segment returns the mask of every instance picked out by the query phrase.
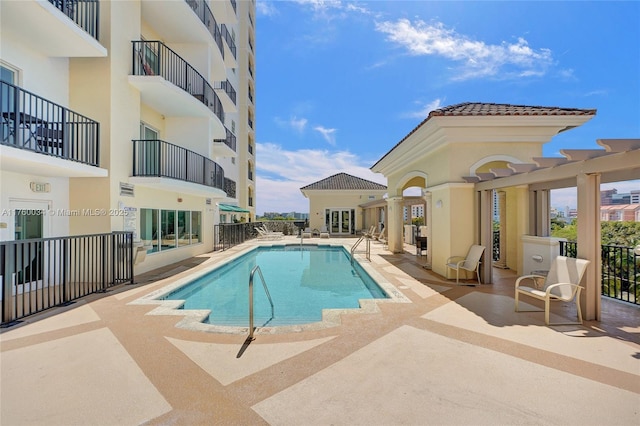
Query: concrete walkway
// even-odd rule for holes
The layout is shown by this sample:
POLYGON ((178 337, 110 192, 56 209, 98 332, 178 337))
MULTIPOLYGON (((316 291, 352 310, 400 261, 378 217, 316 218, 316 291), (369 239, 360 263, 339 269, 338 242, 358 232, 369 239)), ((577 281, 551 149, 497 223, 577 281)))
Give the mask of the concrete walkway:
MULTIPOLYGON (((256 340, 248 343, 244 334, 212 333, 175 327, 182 317, 173 315, 146 315, 156 307, 132 302, 245 249, 249 243, 224 252, 205 255, 137 277, 137 285, 122 287, 28 319, 0 333, 0 422, 3 426, 27 424, 45 425, 228 424, 318 425, 529 424, 598 425, 640 425, 640 308, 603 300, 603 321, 586 323, 582 326, 544 326, 543 313, 515 313, 513 307, 513 272, 494 269, 495 284, 476 287, 457 286, 422 268, 423 260, 408 245, 406 254, 392 255, 378 243, 372 243, 371 266, 412 303, 379 303, 377 312, 344 314, 340 325, 284 334, 273 330, 256 334, 256 340)), ((557 305, 553 315, 572 316, 572 307, 557 305)), ((355 240, 330 240, 352 244, 355 240)))

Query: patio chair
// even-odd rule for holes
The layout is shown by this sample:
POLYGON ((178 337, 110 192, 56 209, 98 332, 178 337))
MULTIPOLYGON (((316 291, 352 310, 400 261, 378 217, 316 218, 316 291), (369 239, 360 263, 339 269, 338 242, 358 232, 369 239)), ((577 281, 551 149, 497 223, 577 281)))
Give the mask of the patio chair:
POLYGON ((311 228, 307 227, 302 232, 302 238, 311 238, 312 236, 312 232, 311 228))
POLYGON ((274 232, 266 230, 264 227, 257 227, 255 228, 258 233, 258 239, 265 239, 269 240, 282 239, 284 236, 282 232, 274 232))
POLYGON ((478 284, 481 284, 479 273, 479 265, 481 264, 481 260, 485 247, 478 245, 472 245, 467 253, 466 257, 456 256, 449 257, 446 262, 446 266, 450 269, 456 270, 456 284, 459 284, 459 276, 461 270, 476 273, 478 284))
POLYGON ((327 225, 323 226, 320 232, 320 238, 330 238, 330 235, 328 230, 326 226, 327 225))
POLYGON ((545 302, 545 325, 563 325, 582 324, 582 317, 580 303, 580 293, 583 288, 579 285, 582 278, 590 261, 582 259, 569 258, 564 256, 557 256, 554 260, 546 277, 534 274, 522 276, 517 279, 515 285, 515 312, 543 312, 540 310, 524 310, 519 309, 519 296, 522 295, 528 296, 545 302), (550 323, 550 302, 557 302, 555 301, 566 302, 575 301, 577 312, 577 322, 550 323), (532 286, 522 285, 527 282, 530 282, 532 286), (538 285, 543 282, 541 286, 538 285))

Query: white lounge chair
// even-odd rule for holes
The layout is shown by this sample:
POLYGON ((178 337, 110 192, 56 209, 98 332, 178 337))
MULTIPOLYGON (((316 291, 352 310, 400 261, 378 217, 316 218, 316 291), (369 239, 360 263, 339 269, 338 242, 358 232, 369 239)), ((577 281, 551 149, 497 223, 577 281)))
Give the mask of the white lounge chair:
POLYGON ((257 227, 255 228, 258 233, 258 239, 265 239, 269 240, 276 239, 282 239, 284 236, 282 232, 274 232, 268 231, 262 227, 257 227))
POLYGON ((320 238, 330 238, 330 235, 328 230, 326 226, 323 226, 320 232, 320 238))
POLYGON ((580 293, 583 288, 579 285, 582 278, 590 261, 582 259, 569 258, 564 256, 558 256, 554 260, 546 277, 539 275, 527 275, 519 277, 516 281, 515 286, 515 312, 541 312, 541 310, 531 310, 523 311, 519 309, 519 295, 529 296, 545 302, 545 325, 554 325, 582 324, 582 317, 580 303, 580 293), (550 323, 549 319, 550 313, 550 302, 556 301, 569 302, 574 300, 576 305, 578 322, 550 323), (541 287, 537 284, 541 282, 545 282, 541 287), (522 285, 528 282, 531 286, 522 285))
POLYGON ((456 256, 449 257, 446 262, 446 266, 450 269, 456 270, 456 284, 459 284, 459 280, 460 270, 475 272, 477 277, 478 283, 481 284, 479 273, 479 266, 481 262, 481 258, 485 249, 485 246, 476 245, 472 245, 467 253, 466 257, 456 256))
POLYGON ((311 228, 307 227, 306 229, 302 231, 302 238, 311 238, 312 236, 312 232, 311 228))

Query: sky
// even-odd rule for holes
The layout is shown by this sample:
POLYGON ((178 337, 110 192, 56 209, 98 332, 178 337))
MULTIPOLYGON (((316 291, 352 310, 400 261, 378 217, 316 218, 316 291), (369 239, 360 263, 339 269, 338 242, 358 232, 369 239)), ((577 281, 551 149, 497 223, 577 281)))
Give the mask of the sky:
MULTIPOLYGON (((640 138, 640 2, 632 1, 531 1, 374 1, 302 0, 276 1, 256 0, 256 140, 257 212, 308 212, 309 205, 299 188, 342 172, 386 185, 384 176, 369 169, 435 109, 464 102, 478 102, 597 109, 597 115, 582 126, 559 134, 543 147, 543 156, 560 156, 560 149, 601 148, 595 140, 611 138, 640 138)), ((552 191, 552 206, 575 208, 575 189, 552 191)), ((615 188, 621 193, 640 188, 640 181, 603 184, 602 189, 615 188)))

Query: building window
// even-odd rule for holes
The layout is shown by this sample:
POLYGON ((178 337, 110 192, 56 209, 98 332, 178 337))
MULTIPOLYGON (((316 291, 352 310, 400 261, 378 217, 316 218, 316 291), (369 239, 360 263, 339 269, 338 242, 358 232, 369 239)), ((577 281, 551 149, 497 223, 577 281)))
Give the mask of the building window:
POLYGON ((147 253, 152 253, 199 243, 202 242, 201 235, 202 223, 201 221, 202 215, 200 211, 169 210, 163 209, 148 209, 142 208, 140 211, 140 236, 145 246, 151 247, 147 253))

